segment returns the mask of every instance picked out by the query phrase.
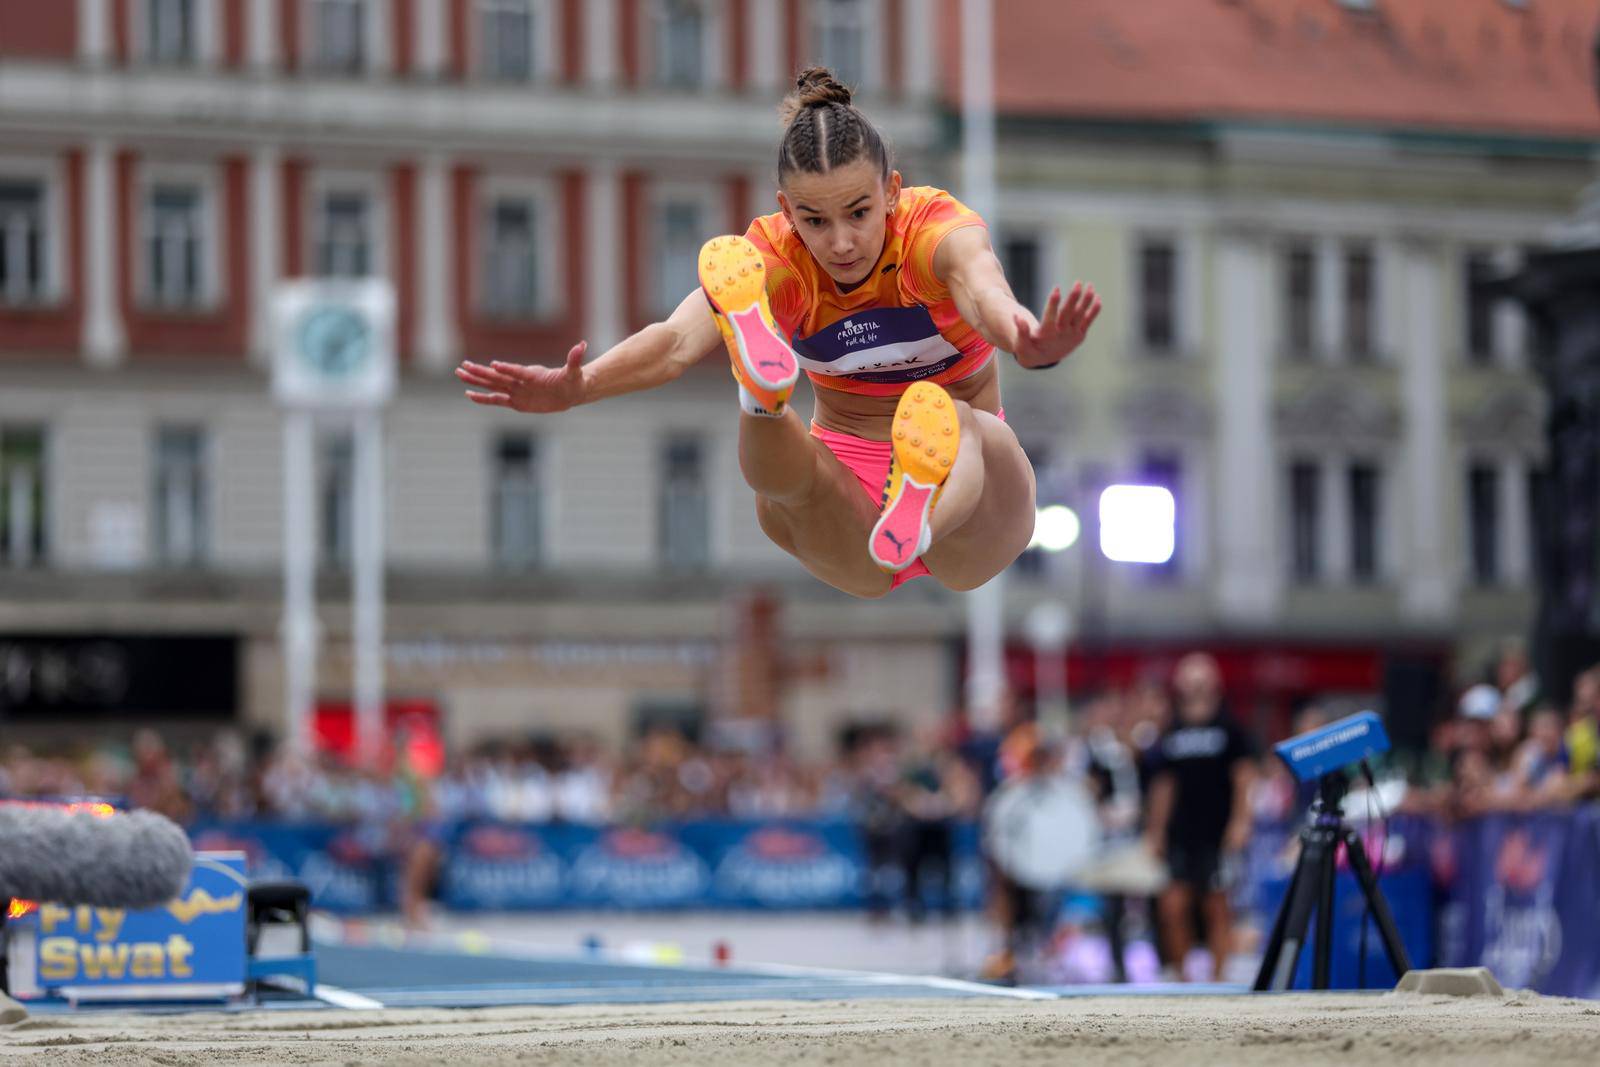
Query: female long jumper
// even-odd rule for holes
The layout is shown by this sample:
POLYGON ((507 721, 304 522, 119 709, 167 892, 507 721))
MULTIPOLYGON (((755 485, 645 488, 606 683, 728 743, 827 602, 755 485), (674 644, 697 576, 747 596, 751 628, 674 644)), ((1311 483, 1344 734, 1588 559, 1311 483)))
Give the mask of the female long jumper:
POLYGON ((755 219, 745 234, 707 241, 698 259, 701 284, 666 320, 646 327, 586 365, 583 341, 570 349, 563 367, 465 362, 455 371, 475 403, 544 414, 664 384, 720 346, 729 352, 740 398, 739 461, 767 536, 830 586, 873 599, 911 578, 928 573, 952 590, 974 589, 1008 566, 1031 541, 1035 514, 1034 471, 1003 417, 994 351, 1010 351, 1025 368, 1051 367, 1077 348, 1101 308, 1092 286, 1075 284, 1065 298, 1057 286, 1038 318, 1016 301, 990 245, 983 220, 941 189, 903 186, 881 136, 828 70, 803 71, 784 107, 786 127, 778 154, 779 212, 755 219), (816 398, 809 428, 788 404, 800 368, 811 378, 816 398))

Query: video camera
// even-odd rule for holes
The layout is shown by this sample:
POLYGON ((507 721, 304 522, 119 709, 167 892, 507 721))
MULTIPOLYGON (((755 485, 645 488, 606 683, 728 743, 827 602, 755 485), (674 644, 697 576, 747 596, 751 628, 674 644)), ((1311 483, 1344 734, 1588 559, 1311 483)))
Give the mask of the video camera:
POLYGON ((1320 728, 1286 740, 1274 746, 1274 751, 1299 782, 1311 782, 1389 751, 1390 743, 1380 717, 1374 711, 1363 711, 1320 728))
POLYGON ((1366 761, 1391 749, 1381 718, 1373 711, 1364 711, 1277 744, 1273 749, 1298 782, 1317 782, 1318 793, 1299 837, 1301 851, 1288 890, 1276 916, 1254 987, 1256 991, 1281 991, 1291 987, 1314 911, 1318 919, 1313 948, 1312 987, 1326 990, 1330 985, 1336 871, 1341 847, 1376 923, 1390 962, 1398 976, 1410 969, 1406 952, 1359 835, 1343 822, 1341 805, 1348 783, 1340 771, 1359 765, 1371 776, 1366 761))

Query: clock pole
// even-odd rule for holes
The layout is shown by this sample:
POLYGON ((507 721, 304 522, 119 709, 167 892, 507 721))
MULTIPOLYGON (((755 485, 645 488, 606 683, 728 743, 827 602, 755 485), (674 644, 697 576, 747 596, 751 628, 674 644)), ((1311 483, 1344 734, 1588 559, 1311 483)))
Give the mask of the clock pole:
POLYGON ((292 751, 303 758, 312 750, 311 717, 315 691, 319 637, 315 598, 314 485, 314 423, 311 411, 293 406, 284 413, 284 600, 281 630, 286 708, 286 734, 292 751))
POLYGON ((382 415, 379 409, 365 409, 354 414, 354 516, 352 605, 355 711, 359 759, 363 766, 375 767, 381 752, 381 743, 384 733, 384 662, 383 658, 385 545, 383 519, 385 493, 382 454, 382 415))
POLYGON ((354 754, 362 766, 374 767, 382 754, 384 735, 384 478, 382 413, 396 385, 395 300, 392 284, 379 278, 298 279, 281 284, 274 295, 273 391, 284 412, 284 610, 282 628, 286 730, 293 751, 306 756, 313 749, 312 717, 316 698, 320 639, 315 589, 316 567, 314 434, 319 419, 351 427, 354 448, 351 495, 353 513, 351 642, 353 653, 354 754))

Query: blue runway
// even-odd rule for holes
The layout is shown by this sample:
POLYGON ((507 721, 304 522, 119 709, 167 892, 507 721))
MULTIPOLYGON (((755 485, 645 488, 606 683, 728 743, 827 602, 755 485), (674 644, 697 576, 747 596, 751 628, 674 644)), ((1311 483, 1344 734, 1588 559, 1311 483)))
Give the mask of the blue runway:
POLYGON ((1055 997, 932 977, 781 969, 632 964, 598 959, 520 956, 424 949, 320 944, 317 949, 320 982, 385 1007, 470 1007, 789 999, 816 1000, 993 996, 1034 999, 1055 997))

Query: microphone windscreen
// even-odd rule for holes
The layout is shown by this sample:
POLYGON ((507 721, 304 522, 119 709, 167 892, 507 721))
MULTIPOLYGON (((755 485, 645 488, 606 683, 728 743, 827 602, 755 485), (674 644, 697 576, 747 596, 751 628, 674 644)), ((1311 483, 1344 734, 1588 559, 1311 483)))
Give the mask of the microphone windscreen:
POLYGON ((49 903, 137 909, 158 906, 182 894, 194 859, 190 842, 182 829, 166 817, 149 811, 104 815, 47 806, 0 804, 0 896, 49 903))

